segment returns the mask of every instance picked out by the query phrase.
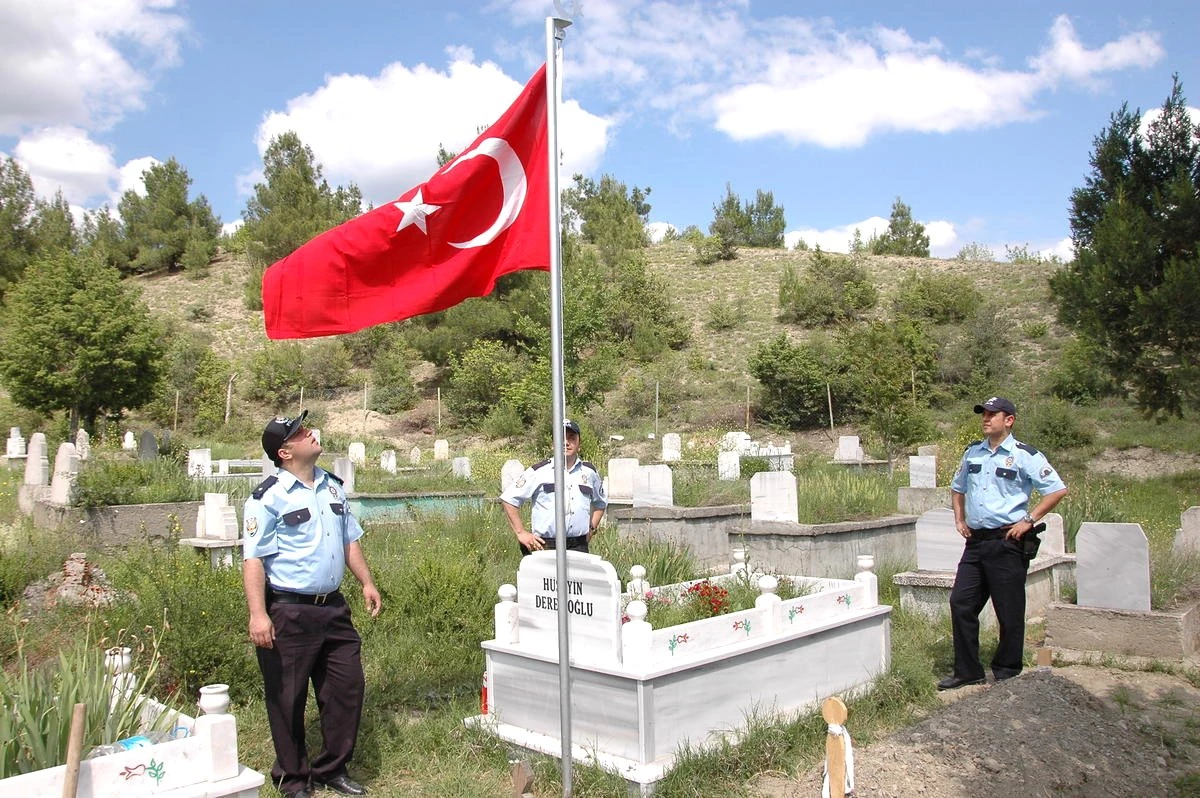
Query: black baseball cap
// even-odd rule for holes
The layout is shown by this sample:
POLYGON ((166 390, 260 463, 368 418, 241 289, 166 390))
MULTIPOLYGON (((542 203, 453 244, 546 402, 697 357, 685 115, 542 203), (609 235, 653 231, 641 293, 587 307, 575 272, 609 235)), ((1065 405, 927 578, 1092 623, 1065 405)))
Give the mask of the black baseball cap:
POLYGON ((303 410, 295 419, 281 416, 274 417, 266 426, 262 435, 262 445, 265 453, 277 467, 281 465, 278 453, 283 444, 300 430, 309 410, 303 410))
POLYGON ((974 413, 981 414, 986 411, 995 412, 1002 412, 1008 415, 1016 416, 1016 408, 1014 404, 1006 398, 993 396, 982 403, 974 406, 974 413))
POLYGON ((564 419, 564 430, 573 432, 577 435, 581 434, 580 426, 577 422, 571 419, 564 419))

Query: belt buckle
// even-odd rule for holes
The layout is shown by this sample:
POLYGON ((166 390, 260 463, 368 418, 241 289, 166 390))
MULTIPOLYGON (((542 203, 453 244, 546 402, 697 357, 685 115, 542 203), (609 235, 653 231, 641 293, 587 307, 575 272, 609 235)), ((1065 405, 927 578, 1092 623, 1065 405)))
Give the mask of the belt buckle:
POLYGON ((317 594, 313 595, 312 599, 314 605, 322 606, 327 603, 328 598, 331 594, 328 592, 327 593, 317 594))

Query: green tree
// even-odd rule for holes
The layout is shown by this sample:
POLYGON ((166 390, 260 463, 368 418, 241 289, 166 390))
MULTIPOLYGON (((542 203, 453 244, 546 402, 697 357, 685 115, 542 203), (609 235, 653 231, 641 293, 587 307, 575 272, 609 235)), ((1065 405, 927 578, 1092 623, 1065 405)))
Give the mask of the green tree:
POLYGON ((725 197, 714 208, 714 218, 709 228, 710 235, 718 236, 731 253, 725 260, 736 256, 736 247, 743 246, 781 248, 785 245, 783 237, 786 224, 783 208, 775 204, 773 192, 758 190, 754 202, 744 201, 732 190, 731 185, 727 184, 725 197))
POLYGON ((304 145, 296 133, 288 131, 272 139, 264 153, 263 166, 264 181, 257 184, 243 214, 245 224, 239 232, 251 263, 245 287, 246 304, 250 309, 261 310, 261 277, 266 267, 289 254, 315 236, 363 213, 361 191, 354 185, 333 189, 322 176, 323 169, 308 146, 304 145))
POLYGON ((1090 176, 1072 193, 1070 217, 1075 258, 1049 278, 1059 320, 1086 342, 1115 381, 1129 390, 1139 407, 1150 414, 1180 415, 1200 405, 1200 260, 1196 249, 1200 240, 1200 133, 1192 123, 1180 79, 1175 75, 1172 90, 1144 138, 1139 132, 1141 113, 1131 113, 1125 104, 1111 116, 1108 127, 1094 139, 1090 176))
POLYGON ((611 267, 617 264, 626 251, 644 248, 650 242, 645 227, 651 207, 646 201, 651 189, 635 187, 631 190, 611 175, 605 175, 597 182, 576 173, 573 178, 574 185, 563 193, 564 222, 569 226, 578 223, 580 233, 584 241, 596 245, 605 264, 611 267))
POLYGON ((135 292, 121 281, 119 272, 87 258, 61 252, 36 260, 7 295, 2 347, 0 351, 0 378, 17 405, 45 412, 68 411, 72 433, 80 424, 93 432, 98 415, 142 406, 152 398, 160 370, 162 333, 135 292))
POLYGON ((411 376, 409 360, 404 347, 396 342, 377 353, 372 369, 371 388, 369 396, 369 409, 384 414, 396 414, 412 408, 416 404, 418 396, 411 376))
POLYGON ((161 379, 155 391, 155 397, 146 410, 154 420, 164 426, 173 426, 176 422, 198 434, 206 434, 222 428, 224 421, 224 412, 229 381, 232 372, 229 362, 215 354, 207 344, 178 330, 171 330, 167 336, 169 343, 163 357, 161 379))
POLYGON ((878 299, 878 294, 865 267, 857 259, 823 252, 819 246, 813 252, 803 275, 798 274, 791 264, 786 265, 780 279, 779 298, 780 320, 810 327, 828 325, 855 318, 860 312, 874 307, 878 299))
POLYGON ((873 255, 896 255, 922 257, 930 257, 929 239, 924 226, 913 219, 910 207, 897 197, 893 204, 887 230, 880 236, 872 236, 868 246, 873 255))
POLYGON ((79 241, 75 227, 74 218, 66 199, 61 190, 55 193, 54 199, 47 201, 39 200, 35 202, 32 231, 36 252, 40 255, 58 252, 73 252, 77 249, 79 241))
POLYGON ((191 180, 187 171, 173 157, 166 162, 155 164, 143 172, 144 196, 133 190, 126 191, 117 207, 124 227, 126 252, 129 258, 128 271, 135 273, 151 273, 161 271, 176 271, 184 267, 185 254, 194 270, 197 260, 207 260, 215 250, 220 223, 213 213, 207 199, 201 196, 191 202, 187 197, 191 180))
POLYGON ((820 340, 802 344, 793 344, 782 334, 771 341, 758 347, 749 360, 750 372, 759 382, 761 386, 758 403, 762 420, 793 429, 807 429, 823 426, 827 418, 827 391, 831 378, 831 363, 835 362, 829 346, 820 340))
POLYGON ((13 158, 0 159, 0 296, 6 291, 8 286, 19 278, 32 258, 35 250, 35 239, 33 231, 33 217, 35 206, 35 196, 31 178, 13 158))
POLYGON ((120 270, 125 270, 128 259, 122 226, 118 218, 114 217, 111 209, 107 205, 99 209, 85 213, 80 236, 82 249, 92 258, 110 267, 120 270))

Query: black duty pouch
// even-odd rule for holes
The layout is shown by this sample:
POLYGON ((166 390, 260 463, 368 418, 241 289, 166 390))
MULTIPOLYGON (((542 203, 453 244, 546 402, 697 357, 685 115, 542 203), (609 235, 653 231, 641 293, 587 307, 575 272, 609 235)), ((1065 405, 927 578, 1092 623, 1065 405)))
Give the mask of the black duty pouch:
POLYGON ((1040 542, 1039 534, 1047 528, 1045 522, 1035 525, 1021 537, 1021 542, 1024 558, 1028 561, 1032 561, 1036 556, 1040 547, 1040 542))

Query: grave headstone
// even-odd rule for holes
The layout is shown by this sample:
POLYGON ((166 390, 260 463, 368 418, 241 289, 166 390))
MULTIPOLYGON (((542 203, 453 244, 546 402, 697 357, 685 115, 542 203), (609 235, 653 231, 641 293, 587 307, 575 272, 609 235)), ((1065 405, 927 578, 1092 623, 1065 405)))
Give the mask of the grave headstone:
POLYGON ((205 492, 204 497, 204 502, 199 509, 196 526, 196 537, 223 540, 237 540, 240 531, 235 508, 229 504, 229 496, 225 493, 205 492))
POLYGON ((150 462, 156 460, 158 456, 158 442, 153 432, 149 430, 144 430, 139 437, 138 450, 138 460, 142 462, 150 462))
POLYGON ((81 461, 87 461, 90 456, 90 436, 85 429, 81 428, 77 431, 75 445, 78 456, 81 461))
POLYGON ((742 451, 750 446, 752 442, 749 434, 744 431, 733 431, 725 433, 719 448, 723 451, 742 451))
POLYGON ((439 439, 435 441, 434 448, 434 459, 437 461, 441 461, 448 460, 450 457, 448 440, 444 439, 439 439))
POLYGON ((955 525, 954 511, 949 508, 936 508, 921 514, 916 521, 915 528, 917 559, 917 569, 924 571, 956 571, 965 545, 965 539, 959 534, 955 525))
POLYGON ((1065 527, 1064 520, 1061 514, 1052 512, 1045 515, 1041 520, 1046 524, 1046 528, 1040 535, 1041 544, 1038 553, 1038 557, 1057 556, 1065 553, 1065 527))
POLYGON ((199 449, 190 449, 188 453, 187 472, 190 477, 197 478, 206 478, 212 476, 213 470, 211 452, 211 448, 201 448, 199 449))
POLYGON ((355 493, 355 467, 353 462, 347 457, 340 457, 334 459, 333 466, 333 473, 342 480, 344 489, 347 494, 355 493))
POLYGON ((411 465, 420 465, 422 455, 421 450, 418 446, 414 446, 409 453, 409 461, 411 465))
POLYGON ((1200 552, 1200 506, 1191 506, 1181 513, 1181 525, 1173 544, 1173 553, 1180 554, 1191 552, 1200 552))
POLYGON ((860 444, 860 440, 859 436, 839 436, 839 442, 833 458, 834 462, 860 463, 864 461, 865 457, 863 450, 860 444))
POLYGON ((520 477, 523 473, 525 469, 524 465, 518 460, 514 459, 508 459, 502 466, 500 474, 500 489, 501 493, 509 489, 520 477))
POLYGON ((787 522, 798 523, 798 509, 796 479, 792 472, 770 471, 756 473, 751 478, 751 521, 787 522))
POLYGON ((720 451, 718 454, 718 479, 724 481, 735 481, 740 479, 740 462, 741 456, 739 452, 735 450, 729 451, 720 451))
POLYGON ((681 438, 679 434, 675 433, 667 433, 662 436, 662 442, 661 459, 666 462, 672 462, 681 460, 681 438))
POLYGON ((1076 576, 1078 605, 1096 608, 1150 612, 1150 599, 1149 547, 1147 539, 1140 525, 1135 523, 1083 522, 1076 537, 1076 576))
POLYGON ((24 485, 30 485, 43 486, 49 484, 49 467, 47 451, 47 441, 44 433, 36 432, 30 438, 27 448, 27 459, 25 464, 24 485))
POLYGON ((71 503, 73 489, 79 470, 79 459, 74 444, 65 441, 59 446, 56 456, 50 490, 50 501, 55 504, 66 505, 71 503))
POLYGON ((354 441, 349 444, 348 451, 348 458, 357 466, 364 466, 366 461, 365 447, 365 443, 358 441, 354 441))
POLYGON ((397 468, 396 451, 389 449, 382 451, 380 457, 380 466, 383 471, 393 475, 397 473, 397 468))
POLYGON ((27 456, 27 444, 25 438, 21 435, 19 427, 11 427, 6 449, 6 456, 10 458, 20 458, 27 456))
POLYGON ((634 474, 632 503, 634 507, 668 507, 673 506, 673 477, 670 467, 664 464, 639 466, 634 474))
POLYGON ((123 436, 122 441, 122 449, 126 451, 137 451, 138 445, 135 435, 132 431, 126 431, 123 436))
MULTIPOLYGON (((620 659, 621 585, 614 567, 599 556, 575 551, 566 551, 568 583, 569 647, 572 662, 613 663, 620 659)), ((518 636, 522 647, 558 659, 558 592, 556 552, 541 551, 522 558, 517 575, 519 626, 518 636)))
POLYGON ((452 463, 452 472, 454 476, 465 479, 471 479, 471 467, 470 458, 463 456, 453 458, 452 463))
POLYGON ((634 490, 634 477, 640 464, 638 458, 611 458, 608 462, 608 491, 606 495, 610 501, 621 503, 626 502, 632 502, 634 490))
POLYGON ((937 474, 936 457, 928 456, 909 456, 909 486, 915 488, 936 488, 937 474))

